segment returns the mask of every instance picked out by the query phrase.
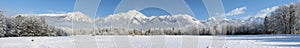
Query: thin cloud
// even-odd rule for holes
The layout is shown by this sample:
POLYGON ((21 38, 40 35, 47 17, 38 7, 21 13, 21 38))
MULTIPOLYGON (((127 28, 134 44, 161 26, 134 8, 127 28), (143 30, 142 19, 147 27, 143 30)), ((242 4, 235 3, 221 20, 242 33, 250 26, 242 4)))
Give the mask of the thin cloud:
POLYGON ((241 8, 237 8, 227 13, 216 13, 216 15, 221 16, 226 16, 224 17, 229 16, 233 16, 237 15, 244 14, 246 9, 248 8, 246 7, 239 7, 241 8))
MULTIPOLYGON (((254 16, 255 17, 259 17, 263 18, 268 15, 272 12, 273 12, 279 8, 279 6, 274 6, 272 7, 263 9, 254 16)), ((250 16, 243 17, 243 19, 248 19, 253 15, 248 15, 250 16)))
POLYGON ((48 10, 44 12, 51 13, 68 13, 64 11, 58 11, 48 10))
POLYGON ((239 7, 241 8, 237 8, 233 10, 226 14, 226 16, 230 16, 239 15, 245 13, 245 9, 246 11, 247 7, 239 7))
POLYGON ((256 16, 257 17, 264 17, 268 15, 270 13, 274 11, 279 8, 278 6, 274 6, 274 7, 264 9, 259 12, 256 16))

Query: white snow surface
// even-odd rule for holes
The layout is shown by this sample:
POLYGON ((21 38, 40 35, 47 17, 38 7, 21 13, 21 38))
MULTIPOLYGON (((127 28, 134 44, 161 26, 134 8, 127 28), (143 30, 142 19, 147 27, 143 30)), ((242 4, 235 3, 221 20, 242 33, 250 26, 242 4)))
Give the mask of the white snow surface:
POLYGON ((217 36, 197 36, 177 35, 176 36, 170 35, 149 36, 87 36, 83 35, 79 36, 74 36, 54 37, 12 37, 0 38, 1 43, 0 44, 0 48, 77 48, 127 48, 299 48, 300 46, 300 38, 299 40, 300 35, 287 35, 284 34, 280 35, 233 35, 221 36, 223 35, 217 36))

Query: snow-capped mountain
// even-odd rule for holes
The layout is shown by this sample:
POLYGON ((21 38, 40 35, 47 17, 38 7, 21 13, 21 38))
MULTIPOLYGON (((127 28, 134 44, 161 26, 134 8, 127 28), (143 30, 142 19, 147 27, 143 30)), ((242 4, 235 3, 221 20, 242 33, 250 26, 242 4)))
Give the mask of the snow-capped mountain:
POLYGON ((151 17, 146 16, 142 13, 136 10, 129 10, 131 11, 121 13, 113 14, 108 16, 104 18, 97 18, 93 19, 81 12, 77 11, 78 12, 73 12, 58 14, 19 14, 22 16, 29 17, 33 16, 40 17, 45 17, 48 24, 51 25, 59 27, 68 28, 89 28, 93 27, 102 28, 136 28, 140 29, 157 28, 180 28, 185 27, 191 25, 198 25, 202 27, 214 26, 216 24, 224 25, 231 24, 239 24, 243 23, 247 24, 251 22, 256 22, 263 23, 264 18, 256 17, 251 17, 244 20, 240 19, 222 19, 217 21, 216 18, 212 17, 207 20, 198 20, 191 16, 186 14, 169 15, 159 16, 149 16, 151 17), (73 23, 72 21, 73 18, 73 23))
POLYGON ((247 22, 252 22, 263 23, 264 22, 264 18, 262 17, 251 17, 245 20, 247 22))
POLYGON ((200 22, 196 19, 189 15, 184 14, 182 15, 178 14, 180 15, 176 15, 168 16, 170 15, 160 16, 154 16, 148 17, 141 13, 141 12, 134 10, 132 10, 127 12, 116 14, 110 15, 103 19, 105 20, 101 22, 105 23, 104 24, 106 23, 110 25, 111 27, 128 28, 160 28, 171 27, 169 28, 174 27, 183 27, 187 25, 196 24, 200 24, 200 22))
POLYGON ((57 14, 20 14, 21 16, 28 17, 45 17, 48 24, 51 25, 59 27, 76 28, 88 28, 92 27, 105 28, 109 27, 118 28, 138 28, 142 29, 153 28, 172 28, 172 27, 176 28, 180 27, 184 27, 188 25, 196 25, 201 24, 198 20, 189 15, 185 14, 171 15, 173 16, 168 15, 162 16, 154 16, 148 17, 141 13, 141 12, 134 10, 129 10, 131 11, 121 13, 113 14, 108 16, 104 18, 97 18, 93 19, 81 12, 73 12, 57 14), (73 18, 73 23, 72 21, 73 18))
POLYGON ((53 17, 62 19, 66 20, 70 20, 70 22, 73 18, 73 21, 81 21, 88 22, 92 22, 92 19, 88 16, 81 12, 78 11, 76 12, 63 13, 57 14, 19 14, 19 15, 27 17, 48 17, 52 18, 50 17, 55 18, 53 17))
POLYGON ((55 26, 66 30, 71 31, 72 28, 75 28, 73 29, 78 28, 80 29, 85 28, 89 28, 94 27, 93 23, 94 21, 93 19, 81 12, 77 11, 75 12, 64 13, 54 14, 19 14, 20 16, 25 17, 41 17, 45 18, 48 25, 55 26))

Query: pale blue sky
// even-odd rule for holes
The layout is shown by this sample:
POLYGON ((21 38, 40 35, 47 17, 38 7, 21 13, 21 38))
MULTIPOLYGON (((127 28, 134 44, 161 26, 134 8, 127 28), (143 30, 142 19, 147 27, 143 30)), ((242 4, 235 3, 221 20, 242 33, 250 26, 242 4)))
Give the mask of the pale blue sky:
MULTIPOLYGON (((5 11, 5 15, 10 16, 12 16, 16 14, 32 14, 49 13, 59 13, 68 12, 72 12, 74 8, 75 0, 0 0, 0 10, 5 11)), ((297 0, 223 0, 223 5, 226 13, 237 8, 244 7, 248 8, 243 11, 245 11, 244 13, 239 15, 229 16, 226 18, 242 18, 248 16, 253 16, 255 15, 262 10, 268 8, 272 8, 270 7, 286 4, 288 4, 292 2, 297 2, 297 0)), ((209 18, 207 11, 203 3, 202 4, 202 0, 185 0, 185 1, 191 9, 197 19, 201 20, 205 20, 209 18)), ((96 16, 103 17, 107 16, 108 15, 113 14, 116 7, 121 1, 122 0, 101 0, 96 16)), ((173 3, 169 3, 171 4, 173 3)), ((171 6, 173 5, 169 5, 171 6)), ((130 5, 129 7, 131 7, 130 5)))

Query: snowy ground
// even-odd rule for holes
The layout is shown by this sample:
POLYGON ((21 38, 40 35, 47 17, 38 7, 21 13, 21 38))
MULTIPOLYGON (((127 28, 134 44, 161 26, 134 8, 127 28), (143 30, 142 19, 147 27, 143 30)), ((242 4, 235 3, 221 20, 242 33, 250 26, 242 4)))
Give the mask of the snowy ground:
POLYGON ((193 36, 183 35, 177 36, 169 35, 163 36, 164 35, 160 36, 77 36, 57 37, 14 37, 0 38, 0 48, 291 48, 295 47, 296 48, 300 48, 300 35, 236 35, 216 36, 193 36))

